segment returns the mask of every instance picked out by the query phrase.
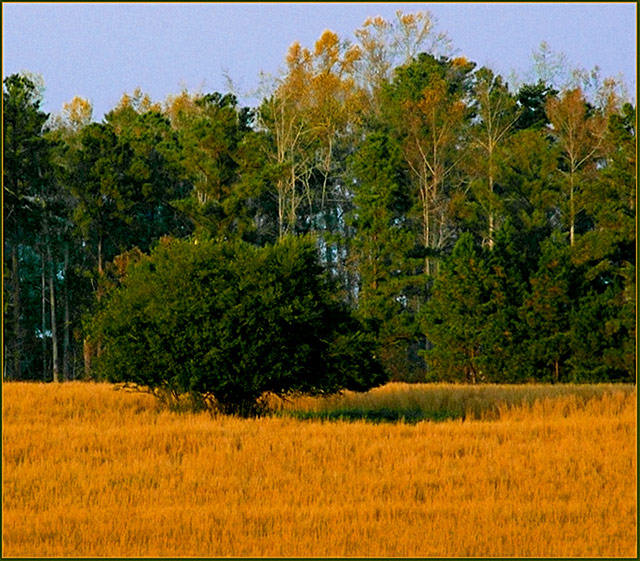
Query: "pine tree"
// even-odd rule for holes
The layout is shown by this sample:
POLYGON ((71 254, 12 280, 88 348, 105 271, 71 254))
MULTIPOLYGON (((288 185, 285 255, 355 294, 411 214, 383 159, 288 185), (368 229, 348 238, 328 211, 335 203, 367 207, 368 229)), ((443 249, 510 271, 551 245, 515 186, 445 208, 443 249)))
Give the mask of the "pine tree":
POLYGON ((555 235, 541 243, 541 254, 537 270, 530 279, 530 288, 520 309, 521 318, 527 330, 527 336, 523 344, 523 356, 527 361, 527 366, 540 381, 562 382, 573 381, 567 362, 570 357, 571 315, 575 299, 571 279, 576 277, 571 266, 569 249, 559 235, 555 235))
POLYGON ((533 377, 523 358, 523 342, 526 334, 519 316, 519 310, 527 293, 527 284, 530 273, 530 259, 537 260, 532 254, 533 248, 527 247, 531 240, 516 229, 508 219, 500 229, 496 231, 494 248, 487 257, 489 272, 487 283, 488 289, 487 320, 483 330, 483 371, 488 381, 495 383, 505 383, 524 382, 533 377))
POLYGON ((422 325, 428 339, 434 347, 425 353, 427 362, 433 370, 430 377, 435 379, 475 383, 487 380, 482 368, 484 348, 485 332, 490 314, 490 292, 488 286, 490 271, 481 251, 474 243, 473 236, 469 233, 465 233, 460 236, 450 257, 443 263, 439 274, 436 278, 431 295, 423 310, 422 325))
POLYGON ((4 270, 8 275, 8 282, 4 285, 5 319, 4 347, 5 369, 3 375, 9 378, 20 378, 25 370, 30 370, 31 352, 25 352, 34 342, 39 349, 39 342, 35 342, 38 320, 25 322, 30 316, 28 301, 33 290, 28 284, 40 285, 30 274, 27 278, 20 269, 38 253, 36 246, 42 232, 43 204, 42 190, 49 172, 49 145, 43 135, 48 115, 40 109, 42 100, 36 84, 26 76, 15 74, 3 79, 3 186, 4 270))
POLYGON ((407 178, 399 147, 391 138, 383 133, 372 133, 363 143, 352 159, 352 169, 354 176, 354 189, 353 208, 350 220, 354 233, 350 241, 351 259, 357 271, 358 279, 357 307, 360 314, 375 330, 378 334, 383 362, 395 377, 409 378, 423 372, 422 364, 409 361, 409 349, 416 338, 417 330, 415 323, 415 305, 407 291, 416 281, 415 271, 417 263, 409 257, 413 236, 407 225, 407 212, 411 205, 407 190, 407 178))
POLYGON ((634 380, 636 364, 636 323, 635 318, 636 296, 635 267, 636 233, 635 215, 636 181, 635 108, 626 103, 620 113, 610 115, 607 138, 607 157, 602 163, 603 168, 598 177, 585 194, 585 210, 594 224, 591 229, 578 238, 571 255, 581 272, 582 283, 579 306, 574 315, 573 340, 573 364, 579 377, 590 380, 634 380))

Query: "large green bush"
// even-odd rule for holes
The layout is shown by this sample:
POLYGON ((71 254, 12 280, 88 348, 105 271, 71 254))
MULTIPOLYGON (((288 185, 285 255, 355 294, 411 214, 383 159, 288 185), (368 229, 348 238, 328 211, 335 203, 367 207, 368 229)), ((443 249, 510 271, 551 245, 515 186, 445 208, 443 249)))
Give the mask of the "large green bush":
POLYGON ((319 263, 315 242, 311 239, 286 238, 271 247, 259 248, 240 241, 182 241, 164 238, 153 250, 128 266, 119 286, 106 295, 91 322, 92 337, 101 349, 96 365, 99 374, 113 382, 132 382, 152 388, 199 396, 213 396, 218 407, 225 412, 246 415, 255 414, 257 404, 264 391, 282 395, 292 392, 323 394, 346 389, 362 391, 385 382, 385 376, 374 354, 373 338, 362 330, 319 263))

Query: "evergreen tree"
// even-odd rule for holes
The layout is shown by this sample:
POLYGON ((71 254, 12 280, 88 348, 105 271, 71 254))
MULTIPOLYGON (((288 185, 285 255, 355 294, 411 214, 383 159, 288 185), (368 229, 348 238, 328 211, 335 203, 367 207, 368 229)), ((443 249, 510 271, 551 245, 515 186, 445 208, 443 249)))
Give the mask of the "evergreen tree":
POLYGON ((635 367, 636 359, 635 330, 635 309, 624 302, 624 294, 619 286, 610 286, 600 293, 593 290, 580 298, 578 304, 571 317, 571 331, 570 335, 571 355, 570 363, 575 381, 594 383, 599 382, 617 382, 634 383, 636 379, 635 367))
POLYGON ((193 231, 192 221, 176 208, 176 201, 186 197, 191 189, 181 157, 180 145, 176 131, 172 130, 169 119, 153 109, 143 112, 137 112, 130 104, 115 109, 107 114, 105 119, 115 132, 119 143, 130 148, 131 156, 126 173, 127 179, 131 184, 131 206, 127 211, 129 220, 127 235, 130 239, 126 247, 136 246, 146 252, 156 240, 165 235, 172 235, 176 237, 185 237, 193 231))
POLYGON ((172 101, 172 123, 177 133, 181 151, 181 162, 193 187, 191 191, 176 198, 174 205, 192 220, 200 234, 216 237, 235 235, 242 236, 245 230, 249 228, 246 203, 248 196, 239 178, 240 168, 237 154, 243 139, 250 130, 251 113, 244 108, 239 108, 235 95, 215 93, 197 96, 184 95, 172 101))
POLYGON ((535 84, 526 84, 522 85, 517 94, 517 102, 520 109, 518 118, 515 125, 516 130, 542 130, 550 123, 545 108, 547 100, 559 92, 543 81, 539 81, 535 84))
POLYGON ((91 254, 98 277, 103 275, 105 263, 127 248, 128 242, 126 225, 132 221, 130 211, 134 204, 135 189, 129 173, 133 155, 132 149, 126 142, 119 140, 112 126, 94 123, 83 129, 80 134, 78 150, 71 154, 71 171, 70 176, 72 193, 78 201, 74 218, 91 254))
POLYGON ((38 332, 36 326, 42 328, 38 313, 32 313, 33 306, 37 311, 39 299, 40 275, 27 275, 20 268, 35 259, 38 252, 36 243, 42 240, 43 210, 43 190, 50 177, 50 146, 43 134, 48 115, 40 109, 42 100, 36 84, 26 76, 15 74, 3 79, 3 184, 4 272, 9 281, 4 286, 4 346, 5 368, 3 375, 8 378, 21 378, 24 372, 30 372, 30 377, 34 377, 36 369, 40 373, 39 367, 33 364, 33 357, 39 354, 41 348, 40 341, 45 336, 43 331, 38 332))
POLYGON ((590 187, 585 196, 585 210, 593 222, 593 227, 578 238, 572 253, 572 259, 579 266, 582 280, 579 308, 575 311, 572 344, 572 361, 578 377, 590 380, 635 380, 636 357, 636 323, 635 319, 636 293, 635 273, 636 219, 635 203, 636 195, 636 173, 635 108, 626 103, 620 113, 610 115, 607 139, 607 156, 597 180, 590 187))
POLYGON ((489 272, 487 283, 488 289, 487 320, 483 330, 483 371, 487 380, 493 383, 510 383, 525 382, 533 376, 523 363, 523 343, 526 337, 526 332, 519 317, 519 310, 527 294, 527 285, 531 271, 530 259, 536 262, 536 257, 532 254, 532 249, 526 246, 531 243, 527 236, 518 231, 509 220, 496 232, 494 248, 487 257, 489 272))
POLYGON ((540 254, 540 245, 557 229, 561 228, 560 215, 558 208, 559 192, 556 173, 557 167, 557 149, 549 143, 542 131, 530 129, 515 132, 505 146, 500 159, 500 174, 502 178, 502 206, 505 218, 514 227, 514 238, 517 249, 511 256, 516 261, 512 264, 518 268, 522 279, 528 280, 536 270, 540 254))
POLYGON ((575 301, 575 293, 572 281, 576 274, 571 266, 569 249, 558 234, 544 241, 541 245, 541 253, 538 269, 530 279, 530 289, 520 309, 520 314, 526 328, 527 335, 523 350, 524 365, 539 381, 565 382, 574 381, 568 363, 570 356, 571 322, 572 307, 575 301))
POLYGON ((471 233, 462 233, 451 255, 442 265, 440 272, 435 280, 431 296, 423 309, 422 320, 423 329, 433 348, 425 352, 427 362, 433 370, 430 374, 431 379, 475 383, 487 380, 483 369, 485 332, 490 314, 490 294, 488 284, 490 271, 481 250, 476 246, 471 233))
POLYGON ((415 303, 411 297, 411 288, 418 281, 415 272, 420 266, 409 254, 413 241, 413 236, 407 225, 407 212, 411 205, 407 190, 407 178, 399 147, 389 136, 382 133, 372 133, 363 143, 352 159, 352 169, 354 176, 354 189, 353 207, 350 223, 354 232, 350 242, 351 258, 358 275, 357 307, 361 317, 367 321, 378 334, 383 362, 395 378, 411 378, 423 373, 423 365, 409 359, 409 349, 416 341, 418 333, 415 317, 415 303))

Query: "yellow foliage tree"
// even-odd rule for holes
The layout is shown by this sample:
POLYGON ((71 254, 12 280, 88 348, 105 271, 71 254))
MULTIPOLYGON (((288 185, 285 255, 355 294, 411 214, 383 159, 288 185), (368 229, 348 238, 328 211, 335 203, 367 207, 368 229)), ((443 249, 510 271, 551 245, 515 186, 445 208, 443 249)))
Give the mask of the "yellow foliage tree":
POLYGON ((605 115, 598 111, 589 110, 581 88, 564 91, 559 97, 552 97, 547 101, 546 111, 551 123, 551 132, 560 148, 565 165, 559 168, 564 180, 563 183, 568 204, 567 216, 569 231, 570 245, 574 246, 576 217, 583 208, 583 203, 581 199, 583 183, 596 168, 596 159, 601 154, 604 144, 607 122, 605 115))
POLYGON ((358 111, 362 104, 360 92, 356 85, 354 74, 360 55, 359 48, 339 39, 338 35, 329 30, 325 30, 314 46, 313 52, 296 42, 290 46, 286 58, 287 72, 277 80, 271 97, 266 100, 260 111, 261 125, 272 134, 274 148, 271 158, 277 171, 275 180, 278 212, 279 236, 295 229, 300 205, 306 200, 310 208, 316 205, 321 213, 325 208, 336 140, 350 132, 358 117, 358 111), (322 173, 323 181, 318 193, 314 193, 309 180, 314 172, 322 173))
POLYGON ((437 21, 429 11, 420 11, 410 14, 405 14, 398 9, 395 20, 390 21, 378 16, 367 18, 361 28, 355 31, 359 49, 361 53, 358 68, 357 79, 360 86, 368 93, 371 110, 377 115, 380 110, 380 89, 383 83, 391 80, 394 68, 408 63, 422 51, 437 56, 451 54, 451 42, 446 33, 435 31, 437 21))
POLYGON ((93 108, 90 101, 76 95, 70 102, 64 103, 62 113, 65 121, 73 131, 77 131, 90 123, 92 118, 93 108))
POLYGON ((476 110, 478 121, 473 128, 473 136, 471 147, 477 157, 469 158, 468 165, 472 174, 479 178, 480 187, 476 193, 486 213, 488 225, 486 240, 490 249, 494 247, 494 233, 497 228, 497 211, 498 203, 495 196, 495 185, 498 178, 499 165, 497 165, 498 151, 508 137, 521 112, 517 109, 515 99, 509 93, 506 85, 502 81, 500 76, 495 76, 492 71, 486 68, 482 68, 476 72, 474 93, 476 100, 476 110))

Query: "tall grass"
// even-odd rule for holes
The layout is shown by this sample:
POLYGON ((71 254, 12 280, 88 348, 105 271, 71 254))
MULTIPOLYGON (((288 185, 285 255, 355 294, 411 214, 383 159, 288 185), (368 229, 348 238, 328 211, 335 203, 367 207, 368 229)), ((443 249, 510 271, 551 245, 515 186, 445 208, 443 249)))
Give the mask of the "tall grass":
POLYGON ((298 397, 286 400, 271 397, 270 405, 278 415, 306 419, 393 421, 416 422, 426 420, 436 421, 458 419, 468 420, 475 419, 487 420, 497 419, 507 410, 555 398, 570 397, 583 405, 594 398, 613 393, 626 392, 635 393, 635 386, 610 384, 586 385, 565 384, 551 385, 493 385, 421 384, 390 383, 365 393, 348 392, 323 398, 311 397, 298 397))
MULTIPOLYGON (((369 407, 407 404, 464 403, 465 413, 476 396, 483 403, 478 417, 435 423, 304 422, 285 416, 245 420, 191 413, 175 414, 162 409, 150 395, 118 392, 110 385, 73 383, 60 385, 13 383, 3 385, 3 555, 7 557, 192 556, 198 557, 363 556, 395 557, 464 556, 609 556, 636 556, 636 390, 622 387, 588 395, 555 395, 552 387, 536 389, 549 398, 489 407, 488 393, 480 397, 467 387, 418 388, 393 385, 364 396, 346 395, 341 399, 372 400, 369 407)), ((309 400, 304 407, 327 407, 330 402, 309 400)))

